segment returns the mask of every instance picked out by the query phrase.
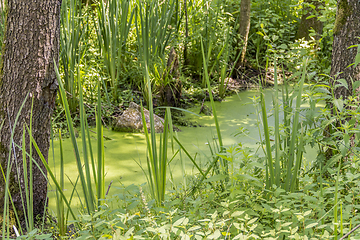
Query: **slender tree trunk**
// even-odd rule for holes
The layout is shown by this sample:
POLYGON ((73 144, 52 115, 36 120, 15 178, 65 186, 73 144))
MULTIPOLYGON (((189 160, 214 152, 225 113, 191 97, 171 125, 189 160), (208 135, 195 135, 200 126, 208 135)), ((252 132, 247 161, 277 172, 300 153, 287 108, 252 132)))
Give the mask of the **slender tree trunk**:
POLYGON ((184 4, 185 18, 185 33, 184 50, 184 67, 185 67, 189 64, 187 48, 188 44, 188 17, 187 4, 187 0, 184 0, 184 4))
MULTIPOLYGON (((11 196, 23 226, 24 222, 24 217, 21 196, 25 197, 25 189, 33 188, 34 196, 33 207, 34 217, 44 214, 44 209, 47 199, 47 182, 38 167, 34 164, 32 169, 33 181, 33 186, 24 186, 24 177, 22 151, 18 146, 22 146, 23 126, 30 126, 30 119, 32 115, 32 134, 43 155, 47 159, 50 140, 50 133, 51 117, 55 104, 56 93, 58 85, 54 69, 54 60, 58 63, 59 47, 59 36, 61 0, 36 0, 32 1, 22 0, 8 0, 7 20, 1 68, 0 91, 0 122, 4 123, 0 133, 0 162, 5 174, 9 167, 11 174, 9 179, 11 196), (15 118, 27 95, 28 97, 22 110, 18 121, 15 126, 15 118), (8 164, 8 159, 11 152, 11 170, 8 164), (14 132, 13 144, 11 142, 11 132, 14 132)), ((0 212, 4 211, 4 192, 5 182, 1 173, 0 182, 0 212)), ((46 170, 40 159, 33 148, 33 157, 46 175, 46 170)), ((29 151, 29 138, 27 135, 25 143, 29 151)))
POLYGON ((307 18, 315 13, 313 12, 315 11, 319 11, 321 4, 322 3, 318 0, 305 0, 305 3, 308 4, 315 6, 315 10, 307 5, 306 4, 304 10, 303 8, 303 13, 296 36, 297 39, 305 38, 305 40, 309 40, 310 39, 309 32, 310 34, 310 29, 314 29, 317 34, 315 37, 315 39, 319 40, 322 33, 323 26, 323 22, 319 21, 317 17, 307 18))
POLYGON ((250 22, 251 4, 251 0, 241 0, 240 7, 240 11, 239 22, 240 26, 239 30, 240 40, 243 43, 242 48, 238 53, 239 55, 241 50, 241 55, 238 61, 236 66, 239 67, 243 65, 244 64, 247 47, 248 41, 248 37, 250 29, 250 22))
POLYGON ((349 87, 349 91, 345 87, 340 87, 335 90, 335 97, 338 98, 343 97, 345 98, 351 94, 352 90, 352 83, 351 79, 354 81, 360 81, 360 64, 355 69, 353 66, 347 67, 351 64, 354 63, 357 52, 357 48, 355 47, 349 49, 350 46, 360 44, 359 35, 360 37, 360 2, 357 0, 338 0, 338 4, 334 30, 334 38, 332 54, 331 76, 335 77, 338 73, 342 72, 337 78, 341 78, 346 79, 349 87))

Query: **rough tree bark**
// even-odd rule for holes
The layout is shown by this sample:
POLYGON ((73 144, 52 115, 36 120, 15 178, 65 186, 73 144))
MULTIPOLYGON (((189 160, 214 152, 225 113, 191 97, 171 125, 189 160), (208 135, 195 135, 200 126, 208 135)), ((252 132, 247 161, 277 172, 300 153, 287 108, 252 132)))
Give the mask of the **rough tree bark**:
MULTIPOLYGON (((47 160, 50 138, 50 129, 51 117, 55 103, 56 92, 58 85, 54 69, 54 59, 58 63, 59 47, 59 37, 61 0, 8 0, 7 19, 1 68, 0 91, 0 122, 5 121, 0 133, 0 162, 5 172, 8 166, 7 162, 10 151, 16 155, 11 154, 12 166, 10 180, 10 192, 22 224, 24 223, 23 208, 21 202, 20 190, 24 196, 24 190, 30 186, 24 186, 24 176, 22 166, 22 152, 16 145, 22 146, 22 137, 24 124, 30 125, 31 107, 33 100, 32 125, 32 134, 42 153, 47 160), (27 94, 30 94, 21 112, 18 123, 14 126, 14 120, 27 94), (10 145, 11 131, 14 131, 14 144, 10 145)), ((43 214, 47 196, 47 181, 34 163, 33 168, 33 183, 34 198, 33 207, 34 217, 43 214)), ((0 181, 0 212, 3 212, 4 196, 4 179, 1 174, 0 181)), ((34 149, 32 156, 46 174, 46 171, 34 149)), ((29 136, 26 140, 26 146, 29 147, 29 136)))
POLYGON ((343 72, 337 77, 346 79, 349 87, 349 90, 343 87, 337 88, 335 91, 335 97, 338 98, 343 97, 345 98, 351 94, 352 90, 352 85, 351 80, 356 81, 360 80, 360 64, 355 69, 353 66, 347 67, 354 62, 357 51, 356 47, 348 49, 350 46, 360 44, 360 41, 358 37, 360 37, 360 2, 357 0, 338 0, 337 7, 337 11, 334 29, 334 38, 332 54, 331 75, 332 77, 341 72, 343 72))
POLYGON ((239 22, 240 26, 239 30, 240 40, 243 43, 242 48, 238 53, 239 55, 241 50, 241 55, 236 65, 238 67, 242 66, 244 64, 247 47, 249 31, 250 31, 250 22, 251 4, 251 0, 241 0, 240 7, 240 11, 239 22))

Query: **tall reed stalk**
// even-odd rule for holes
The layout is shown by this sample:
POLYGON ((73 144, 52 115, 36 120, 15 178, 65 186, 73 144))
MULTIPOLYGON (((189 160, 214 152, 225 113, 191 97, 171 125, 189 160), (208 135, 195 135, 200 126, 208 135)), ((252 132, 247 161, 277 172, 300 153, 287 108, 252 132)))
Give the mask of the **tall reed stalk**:
MULTIPOLYGON (((208 90, 214 119, 216 128, 218 142, 219 142, 220 151, 221 153, 224 149, 219 123, 215 106, 215 104, 211 88, 211 86, 209 78, 208 68, 206 59, 205 54, 204 47, 202 41, 201 42, 201 46, 203 59, 204 75, 206 76, 204 76, 208 90)), ((226 173, 228 170, 228 164, 227 160, 223 159, 222 158, 222 163, 223 167, 226 169, 226 173)))
POLYGON ((86 15, 83 14, 81 1, 75 0, 70 0, 68 1, 63 1, 61 9, 61 21, 60 40, 61 46, 60 59, 63 67, 64 75, 63 74, 64 82, 64 88, 69 96, 69 107, 72 112, 75 112, 78 105, 78 86, 76 74, 76 66, 79 64, 85 53, 86 47, 86 39, 88 39, 89 31, 87 23, 86 15))
MULTIPOLYGON (((71 209, 69 203, 66 199, 61 186, 56 181, 56 179, 48 164, 32 136, 32 115, 31 113, 29 126, 25 125, 23 129, 22 145, 20 147, 13 142, 14 132, 15 131, 11 130, 11 142, 9 148, 10 152, 7 167, 7 173, 4 172, 2 166, 0 166, 2 174, 5 180, 5 186, 4 209, 2 225, 2 236, 5 237, 10 238, 10 203, 12 206, 12 210, 15 216, 15 219, 20 229, 14 228, 17 234, 22 235, 26 232, 30 232, 36 230, 35 228, 33 210, 33 204, 35 196, 33 190, 33 180, 32 169, 35 167, 39 168, 47 182, 48 180, 47 174, 44 173, 38 163, 32 158, 33 147, 46 169, 49 176, 56 184, 59 195, 63 198, 65 203, 74 219, 77 218, 71 209), (11 160, 11 156, 16 148, 22 150, 22 165, 24 180, 18 179, 20 185, 20 182, 24 184, 25 188, 25 195, 21 194, 21 198, 23 211, 24 212, 20 214, 24 217, 26 229, 22 229, 22 226, 20 222, 18 210, 14 206, 9 189, 9 184, 10 174, 13 163, 11 160), (30 140, 29 148, 26 145, 26 137, 28 136, 30 140)), ((10 129, 14 129, 17 124, 20 113, 28 97, 27 95, 15 119, 13 127, 10 129)), ((21 169, 21 167, 16 165, 17 169, 21 169)), ((23 187, 19 185, 19 190, 23 187)), ((46 212, 44 205, 44 215, 46 212)), ((20 174, 16 175, 20 177, 20 174)), ((43 217, 44 220, 45 215, 43 217)))
MULTIPOLYGON (((60 236, 65 236, 66 232, 67 232, 66 225, 67 222, 65 218, 65 213, 63 197, 60 194, 58 189, 56 189, 56 193, 57 211, 57 219, 59 232, 60 236)), ((61 189, 64 189, 64 175, 65 177, 64 168, 64 158, 62 140, 61 134, 61 130, 59 130, 59 134, 60 154, 60 181, 59 186, 60 184, 61 189)), ((53 136, 52 139, 53 141, 53 136)))
MULTIPOLYGON (((10 184, 8 180, 10 177, 11 170, 13 166, 13 161, 11 161, 11 156, 13 151, 15 151, 15 148, 13 140, 14 138, 14 131, 12 131, 17 124, 21 111, 24 106, 25 103, 28 98, 28 94, 24 100, 15 118, 15 120, 13 124, 13 127, 11 127, 11 132, 10 142, 8 147, 9 155, 6 166, 7 166, 6 172, 4 172, 4 170, 1 164, 0 165, 2 176, 3 177, 5 182, 5 186, 4 191, 5 191, 2 222, 2 236, 4 237, 6 236, 8 240, 10 236, 10 203, 12 204, 12 208, 18 225, 20 227, 20 231, 22 234, 22 230, 21 226, 17 211, 14 206, 11 196, 10 191, 10 184)), ((3 123, 1 123, 1 128, 3 125, 3 123)), ((26 212, 24 212, 25 217, 26 216, 26 212)), ((24 202, 23 200, 23 204, 24 206, 24 202)))
MULTIPOLYGON (((217 57, 217 60, 214 65, 215 67, 216 62, 219 61, 221 56, 223 55, 223 59, 220 63, 219 69, 220 75, 219 87, 218 89, 220 97, 225 97, 226 87, 229 81, 225 82, 225 80, 230 78, 235 68, 236 64, 233 64, 233 65, 229 73, 228 71, 229 67, 228 65, 229 59, 231 52, 230 43, 229 45, 230 33, 230 28, 229 26, 226 32, 226 39, 224 43, 222 48, 217 57)), ((234 62, 235 63, 237 62, 241 55, 241 53, 239 53, 234 62)))
POLYGON ((277 72, 277 65, 275 60, 274 65, 274 88, 275 94, 273 102, 274 104, 274 112, 275 126, 274 139, 275 145, 271 146, 270 130, 265 102, 264 93, 262 88, 260 88, 260 105, 265 141, 265 146, 264 151, 266 158, 266 186, 268 190, 274 185, 282 188, 287 191, 292 192, 296 190, 296 188, 304 150, 303 129, 300 123, 300 108, 302 99, 302 95, 306 73, 306 59, 303 64, 303 69, 301 78, 296 88, 297 92, 294 112, 292 113, 292 108, 289 104, 289 94, 287 90, 283 95, 284 112, 283 123, 283 130, 280 129, 280 114, 279 91, 277 72), (292 124, 290 120, 292 114, 292 124), (273 151, 275 152, 273 158, 273 151))
POLYGON ((135 9, 131 9, 131 1, 129 0, 120 1, 116 0, 110 0, 108 1, 100 1, 98 8, 97 23, 97 37, 99 44, 101 55, 103 59, 106 70, 110 78, 110 85, 113 99, 118 101, 119 95, 119 90, 118 92, 119 84, 120 72, 126 68, 124 64, 123 65, 125 54, 125 48, 128 36, 132 25, 133 17, 135 13, 135 9))
POLYGON ((209 173, 213 170, 218 174, 224 177, 227 182, 229 174, 228 160, 221 158, 219 153, 224 152, 224 147, 218 119, 213 96, 211 89, 211 86, 209 78, 208 67, 206 59, 206 55, 203 44, 201 39, 201 45, 203 60, 204 76, 206 85, 208 89, 213 115, 216 128, 217 138, 214 138, 214 143, 217 148, 212 148, 209 142, 209 148, 212 154, 210 160, 208 168, 204 172, 200 169, 193 158, 188 154, 185 148, 181 145, 177 139, 175 139, 178 143, 181 148, 185 151, 190 159, 194 164, 194 165, 199 171, 202 176, 192 189, 189 195, 193 195, 197 189, 200 185, 207 178, 209 173), (219 161, 220 167, 218 164, 219 161))
MULTIPOLYGON (((171 38, 174 32, 173 27, 171 27, 171 21, 175 10, 176 4, 173 4, 173 0, 165 1, 160 4, 158 0, 137 0, 137 12, 135 20, 139 50, 138 52, 139 58, 144 67, 146 61, 148 74, 162 76, 166 65, 165 54, 166 47, 168 47, 172 39, 171 38), (160 68, 154 68, 160 65, 160 68), (161 69, 159 73, 155 73, 161 69)), ((147 83, 146 82, 142 84, 143 88, 144 99, 148 99, 151 93, 147 83)))
POLYGON ((100 203, 105 197, 104 190, 105 189, 104 174, 104 155, 103 153, 104 149, 101 130, 101 119, 99 116, 101 109, 99 102, 100 96, 100 86, 98 86, 98 96, 97 123, 97 127, 98 131, 97 135, 98 147, 98 157, 97 162, 95 161, 91 143, 88 124, 84 107, 82 88, 80 85, 80 69, 78 65, 77 71, 78 71, 77 77, 78 76, 77 82, 79 86, 80 125, 83 150, 83 157, 80 156, 80 150, 76 138, 70 111, 64 87, 60 79, 60 77, 57 67, 56 72, 60 88, 59 90, 64 108, 68 127, 74 151, 80 182, 83 190, 85 206, 87 213, 90 214, 96 210, 100 203), (92 188, 95 187, 95 190, 92 188))
MULTIPOLYGON (((168 159, 168 145, 169 135, 173 136, 172 135, 172 131, 171 114, 169 107, 166 110, 165 120, 163 124, 164 128, 161 137, 160 135, 159 148, 157 146, 157 142, 154 123, 154 116, 153 109, 152 94, 148 94, 148 101, 149 111, 150 133, 148 132, 145 115, 142 106, 141 109, 142 119, 144 132, 147 145, 147 157, 148 177, 147 177, 150 188, 151 195, 156 201, 157 205, 161 205, 164 201, 165 197, 166 184, 168 159)), ((150 93, 151 93, 151 83, 147 65, 148 63, 146 59, 144 63, 145 83, 150 93)))
POLYGON ((164 129, 159 142, 159 148, 157 147, 157 143, 154 125, 154 117, 152 112, 150 112, 150 134, 147 129, 146 122, 144 112, 142 107, 141 111, 143 120, 144 131, 147 145, 147 153, 148 179, 151 195, 155 199, 157 204, 160 205, 164 202, 165 198, 166 183, 167 173, 167 169, 169 161, 168 156, 168 143, 170 130, 169 125, 169 119, 171 119, 170 108, 167 109, 164 124, 164 129))

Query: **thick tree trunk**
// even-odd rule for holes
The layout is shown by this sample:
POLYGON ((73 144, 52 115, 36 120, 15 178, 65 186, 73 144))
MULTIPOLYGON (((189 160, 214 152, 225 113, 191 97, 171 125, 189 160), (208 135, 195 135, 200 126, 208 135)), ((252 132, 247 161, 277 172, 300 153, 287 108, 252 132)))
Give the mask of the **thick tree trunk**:
MULTIPOLYGON (((31 186, 24 186, 24 177, 22 152, 17 145, 21 147, 22 143, 23 126, 30 126, 30 117, 32 113, 32 134, 42 153, 47 160, 50 138, 50 131, 51 117, 55 103, 56 92, 58 85, 54 69, 54 59, 58 63, 59 47, 59 36, 61 0, 40 0, 34 1, 16 0, 8 0, 8 10, 2 63, 1 68, 2 74, 0 82, 0 122, 5 121, 0 133, 0 162, 6 174, 8 166, 8 159, 10 152, 12 165, 10 179, 10 192, 23 226, 24 220, 22 202, 20 192, 25 196, 24 191, 31 186), (21 106, 27 95, 29 96, 26 101, 16 125, 14 125, 15 118, 21 106), (10 144, 12 130, 14 133, 13 144, 10 144), (34 107, 31 112, 32 102, 34 107)), ((34 164, 32 169, 34 198, 33 207, 34 217, 43 214, 47 196, 47 182, 38 167, 34 164)), ((1 173, 0 182, 0 211, 2 213, 4 204, 5 184, 1 173)), ((33 157, 46 175, 46 171, 33 147, 33 157)), ((27 149, 29 149, 29 138, 27 135, 26 140, 27 149)))
POLYGON ((305 38, 305 40, 310 40, 310 35, 309 37, 310 29, 314 29, 317 34, 315 37, 315 39, 319 40, 322 33, 323 26, 323 22, 319 21, 317 17, 307 18, 315 13, 313 12, 315 11, 319 11, 321 6, 322 2, 318 0, 305 0, 305 3, 308 4, 315 6, 315 10, 307 5, 305 5, 299 26, 296 37, 298 39, 305 38))
POLYGON ((357 0, 338 0, 337 14, 334 29, 334 38, 332 54, 331 75, 332 77, 341 72, 342 72, 337 78, 341 78, 346 79, 349 87, 349 90, 343 87, 337 88, 335 91, 335 97, 340 98, 341 96, 345 98, 351 94, 352 90, 352 83, 351 78, 354 82, 360 80, 360 64, 355 69, 353 66, 347 67, 351 64, 354 63, 357 52, 357 48, 355 47, 349 49, 350 46, 360 44, 360 40, 358 38, 360 35, 360 2, 357 0))
MULTIPOLYGON (((251 0, 241 0, 240 9, 240 13, 239 22, 240 26, 239 30, 240 40, 242 43, 241 55, 236 65, 238 67, 243 65, 244 64, 247 47, 249 31, 250 31, 250 22, 251 4, 251 0)), ((240 51, 237 53, 240 54, 240 51)))

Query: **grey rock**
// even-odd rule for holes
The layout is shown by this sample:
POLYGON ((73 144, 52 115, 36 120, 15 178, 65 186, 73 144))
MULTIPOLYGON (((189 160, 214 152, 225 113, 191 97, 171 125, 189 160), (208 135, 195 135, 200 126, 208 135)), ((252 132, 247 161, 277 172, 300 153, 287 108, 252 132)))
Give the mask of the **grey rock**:
MULTIPOLYGON (((131 102, 128 109, 124 111, 122 115, 116 118, 113 123, 113 129, 114 131, 125 132, 143 132, 143 127, 141 111, 141 106, 140 106, 133 102, 131 102)), ((158 133, 163 132, 164 126, 163 127, 164 119, 154 114, 154 120, 155 132, 158 133)), ((147 128, 150 133, 150 115, 148 110, 144 108, 144 112, 147 128)))

